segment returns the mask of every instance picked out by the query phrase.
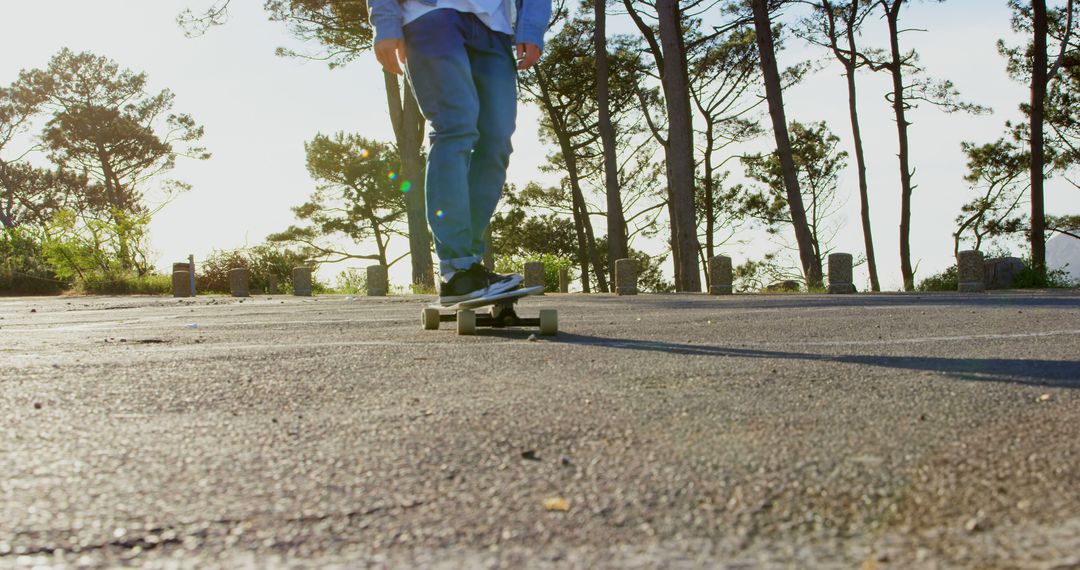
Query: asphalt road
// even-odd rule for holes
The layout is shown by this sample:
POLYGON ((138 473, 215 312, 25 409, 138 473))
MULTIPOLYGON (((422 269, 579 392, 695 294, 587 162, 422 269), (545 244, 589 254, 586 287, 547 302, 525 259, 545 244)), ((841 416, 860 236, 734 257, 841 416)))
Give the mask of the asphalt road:
POLYGON ((1080 293, 1059 292, 961 295, 753 296, 649 295, 634 297, 554 295, 522 301, 523 316, 543 307, 560 310, 560 335, 530 339, 530 331, 486 331, 473 338, 419 328, 421 297, 359 298, 44 298, 0 299, 0 567, 64 566, 372 568, 1080 568, 1080 293))

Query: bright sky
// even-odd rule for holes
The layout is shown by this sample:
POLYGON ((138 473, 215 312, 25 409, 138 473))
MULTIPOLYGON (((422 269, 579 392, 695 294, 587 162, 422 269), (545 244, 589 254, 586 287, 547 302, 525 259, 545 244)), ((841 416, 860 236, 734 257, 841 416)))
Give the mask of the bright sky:
MULTIPOLYGON (((152 238, 161 268, 192 253, 198 258, 213 250, 260 244, 266 236, 295 222, 289 208, 303 202, 314 188, 304 166, 303 144, 319 132, 347 131, 386 141, 392 140, 381 77, 372 57, 331 72, 323 63, 276 57, 273 50, 281 45, 304 51, 280 23, 268 22, 260 0, 233 0, 228 24, 196 39, 185 38, 174 19, 183 8, 204 9, 211 0, 35 0, 31 2, 3 2, 0 42, 0 84, 12 82, 20 69, 44 66, 61 47, 104 55, 133 70, 147 72, 153 89, 169 88, 176 93, 175 111, 189 113, 207 130, 203 143, 214 155, 210 161, 182 161, 171 175, 195 187, 166 207, 152 223, 152 238)), ((910 112, 912 163, 916 167, 912 245, 918 279, 951 265, 953 220, 970 193, 962 179, 965 168, 960 141, 990 142, 1000 136, 1005 119, 1018 119, 1017 105, 1028 96, 1024 87, 1009 80, 994 43, 1011 35, 1005 0, 952 0, 944 4, 916 2, 910 8, 904 27, 930 30, 904 35, 904 46, 918 48, 931 76, 952 78, 967 100, 994 108, 995 114, 977 117, 944 114, 927 107, 910 112)), ((890 88, 887 76, 860 76, 861 108, 868 157, 872 215, 883 288, 896 290, 901 286, 898 253, 899 192, 895 126, 883 94, 890 88)), ((845 85, 839 69, 831 66, 785 94, 789 120, 826 121, 850 151, 845 85)), ((508 180, 519 185, 545 177, 537 172, 548 150, 537 141, 537 109, 522 108, 508 180)), ((839 251, 862 252, 856 179, 852 169, 841 180, 845 226, 838 237, 839 251)), ((1053 181, 1047 187, 1047 212, 1055 214, 1080 212, 1080 192, 1053 181)), ((744 249, 729 252, 737 261, 773 250, 755 233, 753 242, 744 249)), ((814 52, 794 42, 781 57, 781 64, 812 56, 814 52)), ((865 42, 884 47, 884 23, 874 21, 865 42)), ((407 260, 394 267, 390 276, 397 285, 408 282, 407 260)), ((322 269, 321 276, 328 280, 346 266, 364 266, 362 261, 322 269)), ((642 243, 634 246, 654 252, 659 246, 642 243)), ((866 275, 857 271, 860 289, 865 289, 866 275)))

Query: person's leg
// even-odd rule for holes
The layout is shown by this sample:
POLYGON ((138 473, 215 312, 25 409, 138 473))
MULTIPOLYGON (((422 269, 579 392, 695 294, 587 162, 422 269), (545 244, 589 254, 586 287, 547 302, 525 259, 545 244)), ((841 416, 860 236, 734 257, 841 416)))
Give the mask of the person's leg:
POLYGON ((426 185, 427 216, 434 237, 436 253, 440 259, 440 273, 445 277, 452 273, 465 270, 481 259, 473 243, 469 172, 472 154, 479 135, 477 124, 479 102, 466 43, 471 31, 471 22, 466 15, 451 9, 439 9, 424 15, 403 27, 407 56, 406 69, 421 111, 431 126, 426 185))
POLYGON ((470 192, 472 252, 481 257, 485 248, 484 235, 502 194, 510 155, 512 151, 511 138, 515 129, 517 106, 517 72, 511 36, 490 30, 474 16, 470 16, 476 32, 467 44, 472 76, 479 103, 477 126, 479 137, 474 147, 468 175, 470 192))

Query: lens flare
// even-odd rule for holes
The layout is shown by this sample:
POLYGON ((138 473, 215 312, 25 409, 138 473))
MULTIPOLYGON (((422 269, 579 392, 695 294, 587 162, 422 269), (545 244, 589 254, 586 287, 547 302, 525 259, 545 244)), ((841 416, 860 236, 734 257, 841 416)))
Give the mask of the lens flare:
POLYGON ((367 149, 361 149, 360 153, 361 157, 361 158, 365 159, 369 157, 370 153, 367 149))
POLYGON ((391 171, 388 175, 389 180, 394 181, 397 179, 398 175, 395 171, 391 171))
POLYGON ((444 217, 444 213, 443 210, 439 209, 441 210, 436 210, 435 214, 437 218, 442 218, 444 217))
POLYGON ((402 182, 400 189, 402 193, 408 193, 411 189, 412 183, 407 180, 402 182))

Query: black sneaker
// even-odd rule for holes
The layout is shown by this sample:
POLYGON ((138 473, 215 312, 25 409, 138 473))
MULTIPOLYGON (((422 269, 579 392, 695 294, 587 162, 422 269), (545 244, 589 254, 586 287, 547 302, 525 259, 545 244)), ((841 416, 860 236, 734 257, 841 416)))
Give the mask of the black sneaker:
POLYGON ((514 273, 506 275, 499 274, 488 270, 483 266, 479 264, 475 264, 472 269, 479 268, 478 270, 484 274, 489 282, 489 286, 488 290, 489 294, 495 294, 512 290, 518 287, 523 280, 523 276, 519 274, 514 273))
POLYGON ((475 265, 469 269, 455 272, 449 281, 440 283, 439 303, 446 306, 481 297, 489 293, 489 284, 487 276, 482 270, 478 271, 475 265))

